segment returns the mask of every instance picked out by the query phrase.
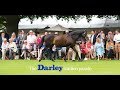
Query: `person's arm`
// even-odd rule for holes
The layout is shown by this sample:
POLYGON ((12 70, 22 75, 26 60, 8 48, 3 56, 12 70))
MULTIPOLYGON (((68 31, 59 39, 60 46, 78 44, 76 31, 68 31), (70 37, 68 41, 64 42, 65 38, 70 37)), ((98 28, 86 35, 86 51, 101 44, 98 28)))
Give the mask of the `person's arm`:
POLYGON ((36 43, 37 39, 36 35, 35 37, 34 35, 34 43, 36 43))
POLYGON ((107 42, 106 46, 106 50, 108 50, 109 44, 107 42))
POLYGON ((104 43, 102 41, 101 45, 103 49, 104 47, 104 43))
POLYGON ((29 43, 29 36, 27 36, 27 43, 29 43))
POLYGON ((94 51, 95 53, 96 51, 96 42, 93 49, 94 51))
POLYGON ((103 34, 102 38, 105 39, 105 34, 103 34))
POLYGON ((114 50, 114 43, 112 43, 112 47, 114 50))
POLYGON ((26 49, 25 48, 25 44, 22 45, 22 50, 26 49))
POLYGON ((88 51, 88 45, 87 44, 89 43, 86 43, 86 48, 88 51))
POLYGON ((115 41, 117 41, 116 38, 116 34, 113 38, 113 41, 117 42, 115 41))
POLYGON ((5 49, 4 48, 3 46, 4 46, 2 42, 1 49, 5 49))

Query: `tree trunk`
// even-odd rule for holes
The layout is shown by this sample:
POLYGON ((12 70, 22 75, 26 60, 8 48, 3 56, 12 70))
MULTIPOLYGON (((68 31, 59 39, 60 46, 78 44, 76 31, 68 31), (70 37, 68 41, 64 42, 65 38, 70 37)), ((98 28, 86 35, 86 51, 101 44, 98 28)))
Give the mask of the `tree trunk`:
POLYGON ((6 22, 8 23, 5 24, 7 31, 7 32, 10 36, 12 32, 15 32, 17 36, 18 32, 18 24, 20 20, 18 15, 5 15, 4 17, 6 18, 6 22))

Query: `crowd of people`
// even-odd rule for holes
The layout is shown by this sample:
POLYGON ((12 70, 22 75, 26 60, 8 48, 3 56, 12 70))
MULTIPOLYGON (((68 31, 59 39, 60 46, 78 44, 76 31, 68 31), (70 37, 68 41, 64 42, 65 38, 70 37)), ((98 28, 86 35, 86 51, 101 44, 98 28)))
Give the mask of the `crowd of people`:
POLYGON ((110 31, 106 34, 102 31, 97 31, 99 32, 92 30, 91 33, 91 35, 89 36, 87 41, 85 42, 83 41, 80 45, 81 52, 84 54, 84 58, 85 60, 96 59, 98 60, 103 59, 110 59, 114 60, 112 59, 120 60, 120 53, 119 49, 120 49, 119 47, 120 43, 119 39, 120 41, 120 35, 119 30, 116 30, 115 33, 111 31, 110 31))
MULTIPOLYGON (((49 52, 47 51, 45 51, 45 43, 41 44, 42 38, 44 36, 52 33, 45 32, 44 34, 38 33, 36 33, 31 30, 27 33, 25 33, 22 29, 18 34, 17 36, 16 33, 13 32, 10 36, 9 38, 4 31, 3 33, 2 31, 0 38, 0 50, 1 56, 0 56, 2 60, 9 59, 9 60, 20 59, 30 60, 31 58, 32 57, 36 59, 39 59, 41 56, 42 55, 44 59, 45 58, 47 58, 50 56, 47 56, 49 52), (45 54, 42 54, 43 52, 45 54)), ((120 60, 120 33, 118 28, 117 30, 113 31, 115 32, 110 31, 106 34, 102 31, 96 31, 92 30, 87 40, 79 42, 79 49, 81 53, 77 53, 81 55, 81 59, 85 60, 98 59, 96 60, 105 59, 120 60)), ((56 48, 54 44, 52 51, 53 49, 53 54, 55 58, 56 59, 61 59, 62 51, 63 48, 56 48)), ((75 60, 76 56, 77 56, 75 52, 72 48, 69 48, 67 55, 68 60, 75 60)), ((53 33, 57 35, 58 35, 58 32, 53 33)))

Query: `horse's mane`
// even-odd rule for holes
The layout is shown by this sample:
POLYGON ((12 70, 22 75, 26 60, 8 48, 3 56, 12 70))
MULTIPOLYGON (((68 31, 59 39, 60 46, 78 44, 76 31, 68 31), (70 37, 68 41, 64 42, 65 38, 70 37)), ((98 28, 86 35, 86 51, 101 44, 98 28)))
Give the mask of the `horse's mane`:
POLYGON ((80 30, 76 30, 78 31, 73 31, 68 33, 68 35, 76 35, 84 33, 83 29, 82 31, 80 30))
POLYGON ((80 31, 76 30, 78 31, 73 31, 67 34, 70 36, 75 40, 78 40, 80 38, 84 38, 86 37, 82 35, 87 31, 83 30, 78 30, 80 31))

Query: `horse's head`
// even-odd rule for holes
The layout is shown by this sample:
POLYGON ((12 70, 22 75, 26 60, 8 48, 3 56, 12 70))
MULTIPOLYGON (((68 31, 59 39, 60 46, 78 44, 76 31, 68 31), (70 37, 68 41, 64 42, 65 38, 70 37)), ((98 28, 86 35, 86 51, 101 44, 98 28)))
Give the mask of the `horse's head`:
POLYGON ((86 39, 87 35, 87 31, 86 30, 82 31, 80 30, 78 31, 74 31, 69 33, 69 35, 75 40, 79 40, 77 39, 82 38, 86 39))
POLYGON ((82 34, 82 37, 85 38, 87 37, 87 31, 85 29, 82 34))

